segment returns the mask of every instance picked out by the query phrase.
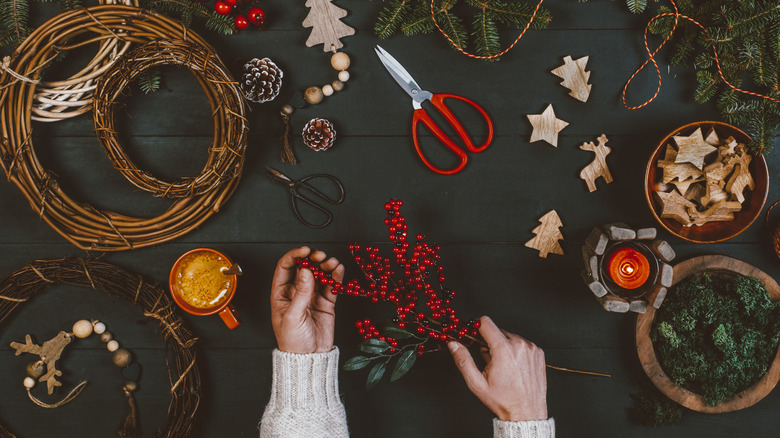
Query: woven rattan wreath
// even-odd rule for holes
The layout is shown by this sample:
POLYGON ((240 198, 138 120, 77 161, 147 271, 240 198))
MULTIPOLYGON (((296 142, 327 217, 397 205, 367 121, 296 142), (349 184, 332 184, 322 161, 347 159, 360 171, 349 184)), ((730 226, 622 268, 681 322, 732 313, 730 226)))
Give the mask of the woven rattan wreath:
POLYGON ((235 108, 242 108, 242 95, 226 69, 214 54, 202 46, 181 40, 155 40, 140 47, 114 64, 99 81, 94 96, 94 113, 95 131, 101 144, 115 167, 134 185, 157 196, 180 198, 206 193, 239 176, 242 168, 246 143, 244 138, 246 125, 243 115, 235 112, 235 108), (161 181, 137 167, 119 144, 114 126, 114 103, 121 99, 127 88, 141 72, 161 65, 178 65, 188 67, 201 84, 211 105, 214 125, 214 135, 208 162, 199 176, 174 182, 161 181))
MULTIPOLYGON (((113 38, 100 42, 98 50, 91 61, 82 69, 67 79, 55 81, 44 81, 37 85, 32 112, 32 120, 44 122, 54 122, 74 117, 92 110, 92 98, 96 79, 102 75, 112 64, 130 48, 131 43, 113 38)), ((99 0, 99 4, 122 4, 134 6, 138 6, 138 0, 99 0)))
MULTIPOLYGON (((235 142, 229 145, 215 137, 204 174, 210 174, 203 186, 212 188, 200 192, 191 186, 193 196, 179 199, 164 214, 150 218, 131 217, 108 211, 101 211, 87 204, 76 202, 63 191, 52 174, 42 167, 34 151, 32 139, 31 109, 35 88, 43 70, 61 51, 114 38, 140 44, 162 39, 187 41, 200 46, 209 54, 209 63, 219 64, 221 72, 227 71, 209 45, 180 22, 135 7, 116 5, 105 5, 69 11, 58 15, 36 29, 16 50, 10 64, 3 68, 0 80, 0 162, 9 180, 16 184, 40 218, 77 247, 88 250, 113 251, 149 246, 172 240, 196 228, 218 210, 233 193, 239 181, 246 144, 247 125, 242 101, 211 99, 217 90, 230 90, 230 95, 240 96, 238 85, 231 80, 218 85, 211 82, 207 73, 199 77, 213 108, 233 102, 222 111, 214 111, 214 123, 222 133, 230 131, 235 142), (238 155, 232 171, 222 169, 218 158, 221 152, 238 155)), ((174 192, 169 183, 162 191, 153 191, 158 195, 174 192)), ((189 67, 196 72, 202 65, 189 67)))
MULTIPOLYGON (((91 288, 130 302, 141 307, 146 317, 155 320, 159 323, 166 346, 165 357, 170 385, 171 398, 165 422, 154 436, 162 438, 186 438, 192 435, 194 428, 194 417, 199 405, 201 384, 194 347, 197 339, 182 325, 182 321, 175 311, 175 306, 164 290, 155 284, 147 282, 140 275, 131 273, 117 266, 98 261, 73 258, 51 260, 38 260, 14 272, 0 280, 0 323, 11 315, 20 305, 47 289, 50 285, 63 284, 91 288)), ((0 438, 16 437, 0 424, 0 438)))

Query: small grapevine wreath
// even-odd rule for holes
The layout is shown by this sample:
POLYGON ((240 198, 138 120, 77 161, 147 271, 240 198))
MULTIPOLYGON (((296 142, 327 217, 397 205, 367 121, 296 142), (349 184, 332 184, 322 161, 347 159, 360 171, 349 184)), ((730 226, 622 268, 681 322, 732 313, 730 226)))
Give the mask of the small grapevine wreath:
MULTIPOLYGON (((63 284, 94 289, 140 306, 146 317, 159 323, 165 343, 165 359, 169 377, 171 397, 165 422, 154 435, 159 438, 189 438, 194 432, 194 417, 199 405, 201 382, 195 354, 196 338, 182 325, 182 321, 175 311, 175 306, 164 290, 154 283, 146 282, 143 277, 111 264, 94 260, 75 258, 64 258, 52 260, 37 260, 1 279, 0 284, 0 322, 4 321, 20 305, 54 285, 63 284)), ((0 424, 0 438, 15 438, 13 434, 0 424)))
POLYGON ((219 187, 226 181, 239 176, 243 165, 246 127, 244 115, 235 113, 234 108, 242 108, 242 94, 219 59, 206 48, 183 40, 154 40, 140 47, 117 63, 104 75, 95 92, 93 117, 95 122, 95 131, 101 144, 114 165, 133 185, 161 197, 182 198, 206 193, 219 187), (127 86, 132 84, 136 77, 146 70, 161 65, 178 65, 188 67, 201 84, 212 107, 214 126, 214 139, 207 164, 201 174, 194 178, 187 178, 171 183, 159 180, 136 166, 120 145, 114 129, 113 104, 122 97, 127 86))
MULTIPOLYGON (((9 180, 18 186, 36 214, 60 234, 82 250, 117 251, 154 245, 172 240, 196 228, 218 210, 234 192, 240 179, 247 139, 248 124, 244 116, 245 109, 238 84, 233 81, 211 46, 180 22, 139 8, 121 5, 102 5, 69 11, 58 15, 39 27, 18 47, 8 65, 3 64, 0 75, 0 164, 9 180), (172 183, 159 181, 108 152, 113 164, 133 183, 157 196, 179 198, 162 214, 153 218, 131 217, 109 211, 101 211, 90 205, 73 200, 62 190, 55 176, 41 165, 34 151, 32 139, 31 110, 36 86, 45 68, 63 51, 112 39, 116 39, 141 45, 158 40, 180 41, 177 45, 191 55, 184 63, 198 79, 211 104, 215 131, 208 160, 200 175, 172 183)), ((113 138, 112 123, 104 116, 95 111, 96 130, 102 140, 113 138)), ((115 72, 133 63, 126 60, 114 64, 107 73, 115 72)), ((110 76, 104 73, 97 88, 111 95, 112 90, 101 83, 110 76)), ((104 145, 105 150, 121 150, 118 144, 104 145)), ((96 100, 94 108, 106 110, 105 106, 96 100)))

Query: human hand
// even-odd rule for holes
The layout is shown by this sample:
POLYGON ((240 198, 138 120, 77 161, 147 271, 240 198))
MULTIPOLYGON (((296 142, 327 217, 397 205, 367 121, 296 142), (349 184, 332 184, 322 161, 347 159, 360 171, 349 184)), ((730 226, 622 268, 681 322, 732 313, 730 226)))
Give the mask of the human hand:
POLYGON ((274 275, 271 290, 271 311, 272 323, 279 350, 298 354, 327 352, 333 349, 335 321, 335 307, 336 295, 331 292, 332 287, 322 285, 315 281, 312 273, 309 269, 297 268, 296 259, 307 257, 313 262, 320 263, 320 268, 331 275, 333 279, 340 282, 344 274, 344 266, 335 258, 326 259, 326 253, 319 251, 311 252, 310 248, 304 246, 290 251, 279 260, 274 275))
POLYGON ((486 364, 483 371, 479 370, 467 348, 458 342, 452 341, 447 344, 456 363, 472 393, 502 421, 548 420, 546 397, 547 389, 544 352, 534 344, 516 335, 500 330, 489 317, 483 316, 480 320, 480 333, 490 349, 482 349, 481 354, 486 364))

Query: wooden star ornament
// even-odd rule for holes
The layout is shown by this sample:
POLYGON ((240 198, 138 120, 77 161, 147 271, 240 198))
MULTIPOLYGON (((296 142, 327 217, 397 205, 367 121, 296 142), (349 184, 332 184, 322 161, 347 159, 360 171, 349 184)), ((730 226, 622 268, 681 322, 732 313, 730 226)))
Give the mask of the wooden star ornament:
POLYGON ((531 137, 530 142, 534 142, 542 140, 547 142, 553 146, 557 147, 558 133, 567 126, 569 123, 556 117, 552 106, 550 103, 543 113, 539 114, 528 114, 527 117, 533 127, 533 131, 531 137))
POLYGON ((702 171, 704 162, 706 156, 718 150, 718 149, 705 141, 700 127, 689 136, 672 136, 678 147, 677 155, 675 159, 675 163, 690 163, 698 169, 702 171))

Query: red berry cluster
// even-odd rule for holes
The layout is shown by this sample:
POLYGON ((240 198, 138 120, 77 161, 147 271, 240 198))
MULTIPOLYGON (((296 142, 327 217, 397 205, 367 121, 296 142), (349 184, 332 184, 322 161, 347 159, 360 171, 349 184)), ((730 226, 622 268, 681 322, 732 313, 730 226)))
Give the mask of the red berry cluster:
POLYGON ((234 22, 237 28, 242 29, 246 29, 251 24, 259 28, 261 28, 265 20, 265 12, 261 8, 256 6, 256 2, 249 0, 217 0, 214 8, 217 13, 223 15, 233 14, 235 18, 234 22))
MULTIPOLYGON (((393 260, 380 254, 380 248, 355 244, 348 246, 354 258, 368 282, 368 287, 362 287, 357 280, 351 280, 344 284, 337 282, 307 259, 298 260, 299 266, 312 270, 315 280, 324 285, 332 286, 332 293, 366 297, 374 302, 385 301, 395 305, 396 315, 393 321, 396 326, 413 335, 418 355, 446 348, 446 342, 456 340, 468 345, 484 343, 478 338, 479 321, 462 322, 451 305, 456 294, 453 290, 444 288, 445 277, 444 268, 440 263, 439 246, 427 244, 425 235, 418 234, 413 244, 409 242, 406 220, 399 211, 403 203, 399 200, 392 200, 385 205, 387 216, 384 222, 388 228, 390 241, 394 243, 393 260)), ((365 340, 374 338, 387 342, 394 350, 398 345, 398 340, 381 334, 368 318, 354 324, 365 340)))

